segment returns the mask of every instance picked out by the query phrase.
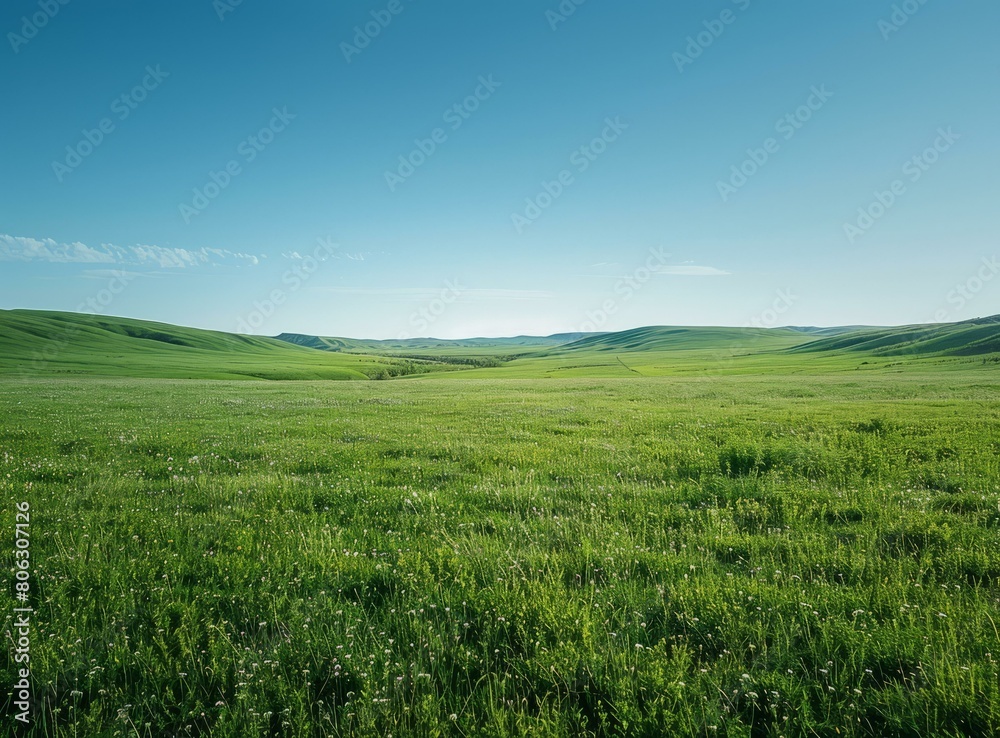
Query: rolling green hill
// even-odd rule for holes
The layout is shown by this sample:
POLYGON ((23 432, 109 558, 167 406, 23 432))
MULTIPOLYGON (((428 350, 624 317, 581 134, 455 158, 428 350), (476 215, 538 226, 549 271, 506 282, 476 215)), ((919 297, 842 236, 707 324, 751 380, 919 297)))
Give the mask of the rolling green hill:
POLYGON ((934 355, 968 356, 1000 352, 1000 316, 992 316, 954 323, 917 325, 888 328, 867 328, 827 337, 799 346, 792 350, 804 352, 818 352, 837 351, 866 352, 876 356, 934 355))
POLYGON ((24 375, 91 375, 178 378, 234 379, 326 379, 330 380, 379 378, 448 367, 379 357, 339 354, 318 351, 269 338, 245 336, 138 320, 59 312, 14 310, 0 312, 0 373, 24 375))

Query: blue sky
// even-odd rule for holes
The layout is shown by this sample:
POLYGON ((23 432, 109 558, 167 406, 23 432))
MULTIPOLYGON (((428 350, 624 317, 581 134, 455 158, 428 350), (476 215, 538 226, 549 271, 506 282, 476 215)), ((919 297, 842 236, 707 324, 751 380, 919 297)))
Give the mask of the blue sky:
POLYGON ((507 335, 651 325, 784 325, 891 324, 963 319, 1000 312, 995 177, 1000 165, 1000 49, 995 42, 1000 7, 993 1, 680 2, 397 0, 279 3, 189 0, 166 4, 39 0, 6 2, 0 14, 0 88, 5 110, 0 152, 0 308, 85 309, 201 327, 272 335, 284 331, 361 337, 507 335))

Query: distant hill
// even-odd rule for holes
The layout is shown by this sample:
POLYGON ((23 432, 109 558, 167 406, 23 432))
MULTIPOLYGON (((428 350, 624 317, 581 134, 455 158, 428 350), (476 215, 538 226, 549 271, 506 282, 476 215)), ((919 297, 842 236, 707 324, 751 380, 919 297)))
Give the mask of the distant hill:
POLYGON ((560 353, 572 351, 597 351, 620 352, 715 349, 736 346, 761 349, 785 348, 799 344, 806 340, 800 332, 785 328, 691 327, 674 327, 652 326, 585 337, 563 345, 549 353, 560 353))
POLYGON ((333 337, 321 337, 291 333, 283 333, 275 337, 279 340, 323 350, 362 353, 391 354, 431 354, 445 356, 461 355, 466 356, 501 355, 517 354, 562 345, 586 337, 601 334, 575 333, 566 333, 547 336, 520 336, 501 338, 486 338, 482 337, 462 339, 413 338, 407 339, 360 339, 333 337))

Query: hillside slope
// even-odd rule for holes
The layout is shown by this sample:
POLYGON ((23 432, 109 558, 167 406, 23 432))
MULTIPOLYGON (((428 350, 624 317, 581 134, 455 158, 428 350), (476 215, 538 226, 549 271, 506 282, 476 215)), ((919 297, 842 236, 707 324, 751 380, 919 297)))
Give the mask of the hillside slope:
POLYGON ((328 353, 267 338, 237 335, 132 319, 59 312, 15 310, 0 312, 0 373, 25 376, 44 375, 93 375, 172 378, 241 379, 360 379, 394 376, 427 368, 414 362, 405 362, 378 357, 328 353))
POLYGON ((915 325, 887 328, 868 328, 816 340, 791 349, 800 352, 825 352, 832 351, 863 352, 878 356, 931 355, 954 356, 970 356, 1000 352, 1000 316, 992 316, 954 323, 915 325))

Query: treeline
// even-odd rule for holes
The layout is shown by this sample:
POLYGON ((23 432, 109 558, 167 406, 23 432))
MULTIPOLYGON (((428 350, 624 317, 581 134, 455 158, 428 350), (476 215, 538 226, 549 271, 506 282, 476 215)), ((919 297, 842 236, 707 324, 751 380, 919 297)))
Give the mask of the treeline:
POLYGON ((368 373, 369 379, 382 380, 403 376, 418 374, 429 373, 439 369, 440 368, 425 362, 402 360, 380 366, 379 368, 368 373))

